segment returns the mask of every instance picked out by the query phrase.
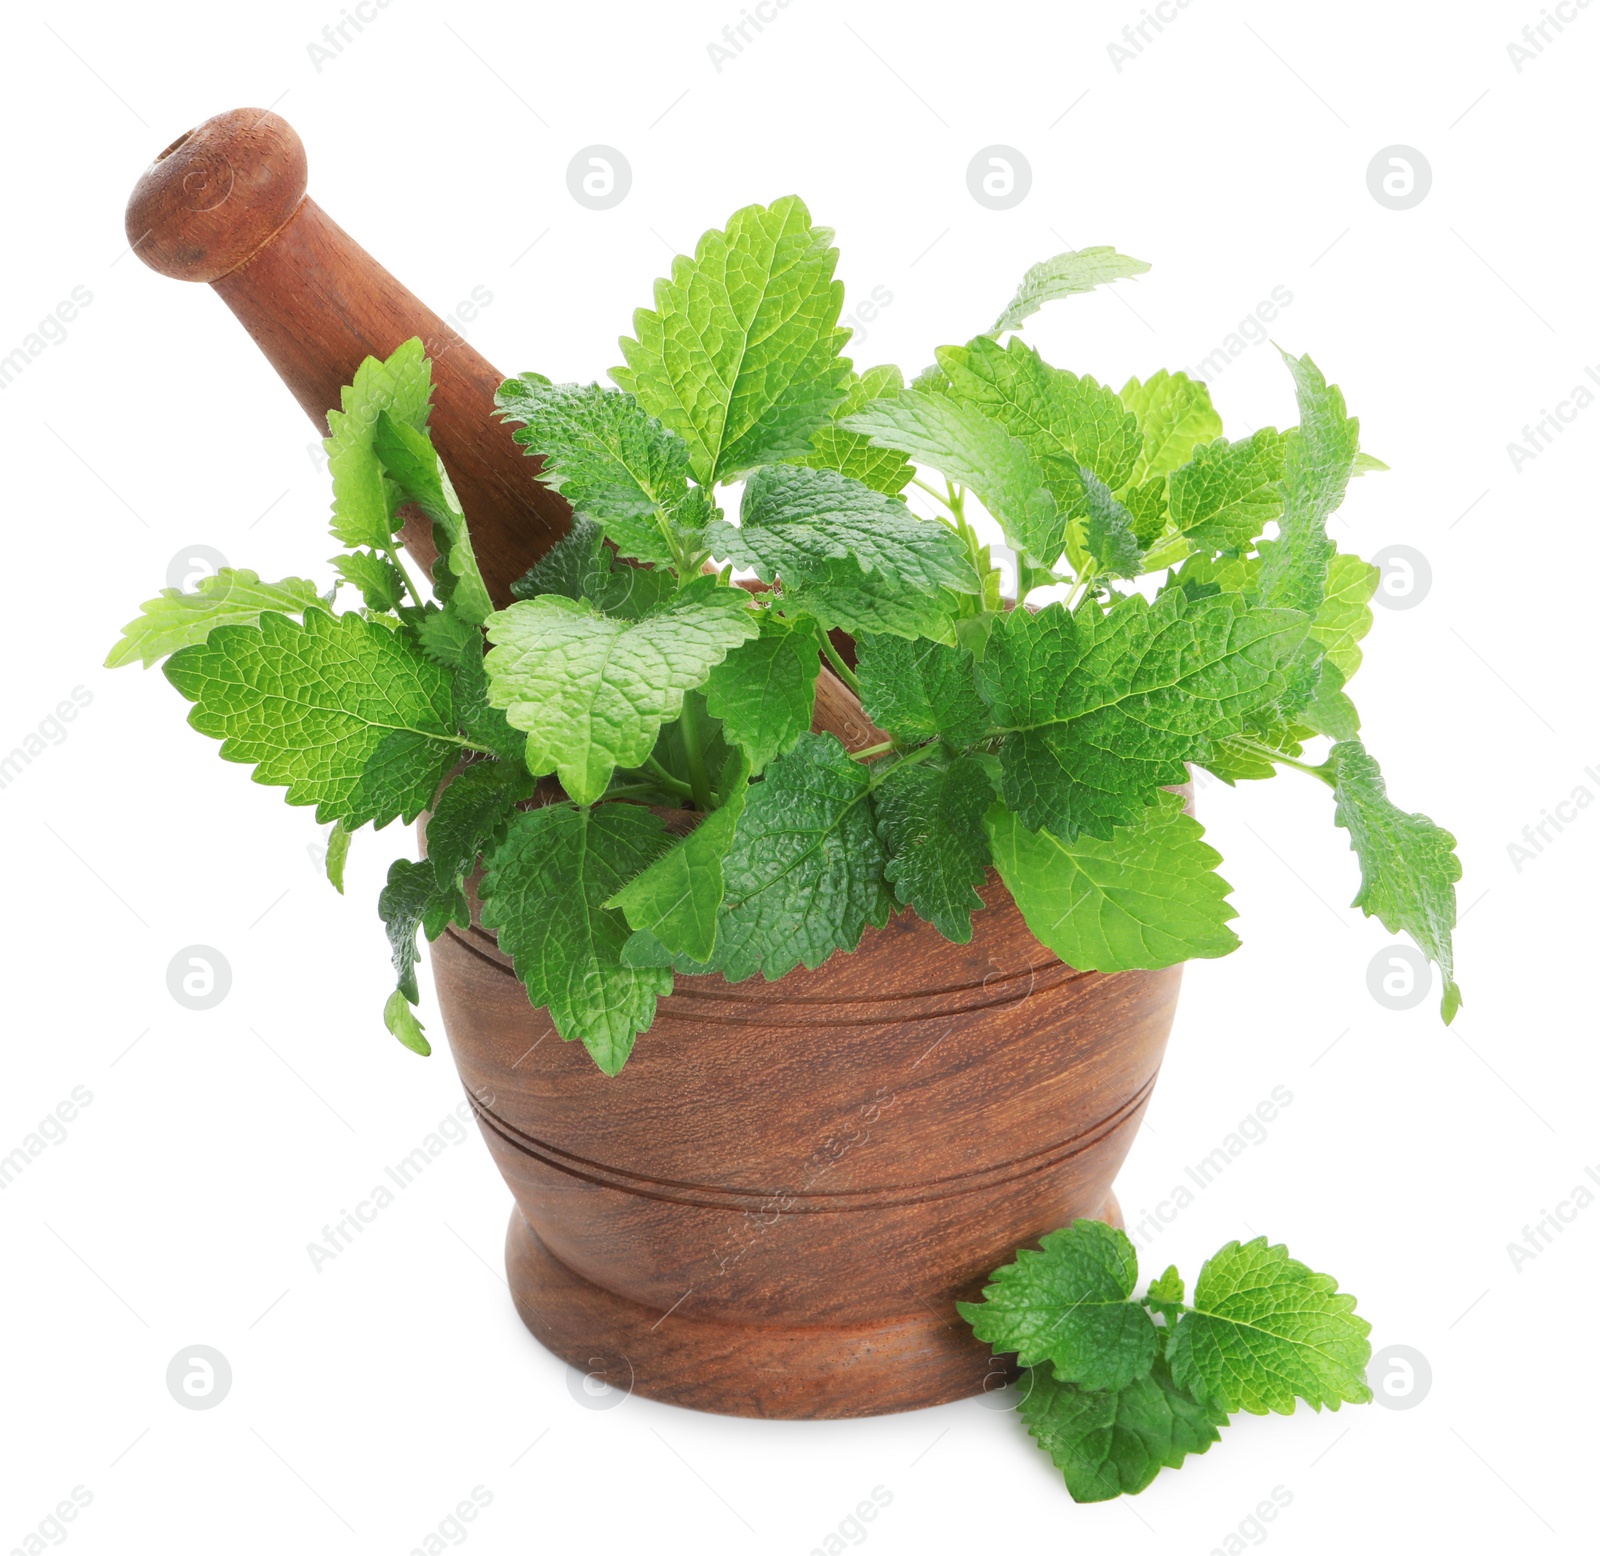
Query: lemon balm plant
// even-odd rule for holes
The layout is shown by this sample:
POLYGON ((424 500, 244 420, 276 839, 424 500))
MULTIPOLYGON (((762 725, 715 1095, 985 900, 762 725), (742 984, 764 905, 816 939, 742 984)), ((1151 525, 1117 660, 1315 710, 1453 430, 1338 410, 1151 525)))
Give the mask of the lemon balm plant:
POLYGON ((1081 1220, 1049 1234, 992 1274, 981 1303, 956 1304, 978 1338, 1021 1363, 1019 1413, 1036 1441, 1056 1464, 1074 1501, 1101 1501, 1146 1489, 1163 1468, 1180 1468, 1189 1455, 1206 1453, 1235 1412, 1292 1414, 1302 1399, 1316 1410, 1369 1401, 1370 1324, 1355 1313, 1356 1299, 1264 1237, 1227 1244, 1203 1265, 1191 1296, 1176 1266, 1170 1266, 1137 1298, 1138 1256, 1126 1234, 1099 1221, 1081 1220))
POLYGON ((1299 425, 1229 441, 1204 383, 1164 370, 1116 390, 1045 362, 1018 332, 1042 304, 1148 268, 1102 247, 1036 265, 990 330, 951 347, 909 386, 896 367, 853 367, 830 234, 789 198, 740 211, 659 282, 605 388, 525 374, 500 388, 497 412, 575 511, 575 525, 495 609, 475 562, 468 522, 429 437, 430 365, 418 340, 364 363, 328 418, 336 577, 331 588, 232 569, 147 602, 108 660, 158 662, 223 754, 333 825, 328 872, 338 886, 351 836, 429 811, 426 859, 396 861, 380 898, 398 979, 384 1018, 405 1045, 429 1051, 415 1012, 417 935, 468 921, 467 877, 534 1003, 614 1075, 680 972, 774 979, 855 947, 866 928, 905 908, 962 942, 992 866, 1043 944, 1080 971, 1155 968, 1235 949, 1220 861, 1172 791, 1193 763, 1232 784, 1291 768, 1324 787, 1360 864, 1356 905, 1414 939, 1441 970, 1446 1021, 1460 1002, 1450 957, 1457 866, 1450 834, 1391 803, 1345 687, 1360 661, 1376 569, 1337 550, 1325 527, 1351 478, 1371 468, 1340 394, 1308 358, 1287 358, 1299 425), (827 661, 887 738, 856 752, 811 727, 817 675, 827 661), (400 509, 410 502, 430 518, 439 555, 430 581, 412 577, 396 548, 400 509), (1009 608, 974 516, 981 504, 1014 552, 1020 608, 1009 608), (828 633, 854 638, 852 665, 828 633))

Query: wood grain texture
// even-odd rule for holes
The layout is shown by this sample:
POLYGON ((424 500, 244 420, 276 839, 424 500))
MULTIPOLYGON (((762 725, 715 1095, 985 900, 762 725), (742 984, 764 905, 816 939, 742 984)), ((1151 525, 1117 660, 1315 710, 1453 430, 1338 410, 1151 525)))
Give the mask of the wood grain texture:
MULTIPOLYGON (((533 1335, 580 1372, 626 1394, 636 1390, 687 1408, 762 1418, 835 1419, 917 1409, 998 1390, 1017 1377, 1011 1359, 991 1357, 985 1347, 949 1342, 966 1327, 951 1305, 888 1315, 869 1322, 836 1326, 709 1323, 639 1305, 582 1279, 549 1252, 517 1208, 512 1211, 506 1242, 506 1267, 516 1309, 533 1335)), ((1116 1199, 1110 1196, 1096 1217, 1122 1225, 1116 1199)))
POLYGON ((717 976, 680 978, 619 1077, 607 1078, 533 1008, 487 930, 449 930, 432 947, 435 980, 452 1049, 489 1146, 519 1205, 507 1242, 513 1293, 534 1334, 577 1367, 602 1350, 627 1357, 633 1388, 649 1397, 736 1414, 841 1417, 917 1407, 981 1391, 995 1369, 952 1308, 1020 1247, 1053 1228, 1102 1211, 1155 1082, 1182 972, 1076 974, 1034 941, 998 879, 990 878, 969 945, 951 945, 907 912, 865 935, 859 951, 779 980, 729 985, 717 976))

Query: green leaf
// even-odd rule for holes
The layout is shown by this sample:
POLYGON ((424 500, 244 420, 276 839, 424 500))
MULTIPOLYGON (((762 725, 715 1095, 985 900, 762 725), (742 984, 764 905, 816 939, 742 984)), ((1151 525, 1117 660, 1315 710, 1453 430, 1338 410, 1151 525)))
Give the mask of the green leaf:
POLYGON ((481 624, 494 609, 473 552, 464 514, 447 473, 427 434, 380 408, 374 429, 373 448, 391 478, 432 522, 436 548, 454 582, 448 596, 460 619, 474 625, 481 624))
POLYGON ((188 593, 165 587, 157 597, 142 603, 140 617, 128 623, 105 661, 106 667, 117 667, 138 659, 147 668, 158 660, 188 646, 204 642, 211 629, 226 625, 254 625, 264 610, 298 614, 308 610, 327 610, 311 581, 295 577, 264 584, 252 570, 224 568, 198 581, 195 591, 188 593))
POLYGON ((975 405, 964 403, 936 390, 912 388, 894 397, 873 402, 862 411, 843 419, 841 425, 868 438, 875 447, 899 450, 972 491, 1001 526, 1014 546, 1052 562, 1064 546, 1065 520, 1046 485, 1044 472, 1026 445, 975 405))
POLYGON ((527 764, 535 775, 555 771, 568 793, 580 804, 591 804, 604 793, 614 768, 638 766, 650 752, 660 726, 678 717, 685 692, 700 685, 732 648, 758 634, 759 625, 746 593, 703 576, 692 581, 669 608, 634 624, 601 615, 589 605, 552 594, 516 603, 492 616, 488 625, 493 648, 487 658, 490 703, 505 710, 510 725, 528 733, 527 764))
POLYGON ((1168 1364, 1158 1357, 1149 1373, 1116 1390, 1093 1390, 1056 1380, 1044 1366, 1035 1368, 1023 1379, 1019 1412, 1032 1435, 1062 1473, 1071 1497, 1078 1503, 1098 1502, 1145 1490, 1163 1467, 1179 1468, 1188 1454, 1205 1453, 1229 1419, 1225 1411, 1198 1401, 1174 1382, 1168 1364))
MULTIPOLYGON (((1026 446, 1041 469, 1062 516, 1068 519, 1087 513, 1088 499, 1082 472, 1085 466, 1114 491, 1122 488, 1132 475, 1143 445, 1138 421, 1109 387, 1045 363, 1036 351, 1015 336, 1005 348, 982 336, 965 347, 941 347, 936 355, 950 377, 952 397, 985 413, 1026 446)), ((1021 536, 1036 559, 1047 565, 1057 560, 1065 535, 1045 538, 1041 547, 1021 536)))
POLYGON ((854 637, 873 632, 953 644, 960 598, 949 589, 927 592, 903 589, 880 573, 864 574, 853 560, 820 563, 803 582, 784 585, 778 605, 788 615, 810 614, 823 629, 839 628, 854 637))
POLYGON ((440 889, 452 887, 463 877, 472 874, 481 855, 491 852, 503 839, 506 828, 517 805, 533 796, 534 782, 523 765, 506 761, 487 761, 468 764, 446 784, 429 817, 426 830, 428 858, 440 889))
POLYGON ((1197 449, 1192 459, 1169 477, 1169 509, 1172 526, 1205 552, 1245 550, 1283 510, 1286 436, 1270 427, 1260 429, 1248 439, 1234 442, 1219 439, 1197 449))
POLYGON ((814 969, 836 950, 854 950, 867 924, 883 925, 894 905, 884 879, 884 853, 873 827, 869 774, 832 735, 805 733, 788 754, 778 759, 750 794, 723 865, 726 898, 718 930, 717 964, 731 983, 760 971, 773 981, 800 963, 814 969))
POLYGON ((1357 453, 1350 472, 1352 479, 1371 473, 1388 471, 1390 467, 1375 456, 1362 451, 1357 453))
POLYGON ((1344 398, 1337 387, 1328 385, 1308 355, 1297 359, 1283 353, 1296 385, 1300 424, 1285 436, 1284 503, 1277 540, 1261 544, 1260 603, 1296 609, 1314 617, 1324 600, 1335 545, 1326 533, 1326 521, 1342 500, 1358 450, 1359 422, 1346 416, 1344 398))
POLYGON ((397 815, 408 822, 432 800, 444 772, 462 755, 459 746, 449 747, 441 758, 435 738, 410 730, 392 730, 382 737, 367 762, 348 806, 347 824, 355 828, 370 818, 379 830, 397 815))
POLYGON ((678 588, 678 581, 673 572, 665 568, 640 567, 612 560, 608 570, 598 576, 588 597, 606 615, 636 621, 657 613, 671 601, 678 588))
POLYGON ((1176 1324, 1181 1313, 1185 1289, 1184 1282, 1175 1265, 1169 1265, 1159 1278, 1151 1282, 1143 1300, 1150 1309, 1164 1316, 1169 1331, 1176 1324))
POLYGON ((523 424, 512 436, 527 452, 544 458, 539 480, 564 495, 579 516, 598 521, 625 555, 652 562, 673 563, 677 558, 662 532, 663 517, 687 497, 691 450, 681 437, 643 409, 634 395, 596 385, 552 384, 531 372, 501 385, 495 400, 502 418, 523 424))
POLYGON ((430 803, 444 771, 461 755, 449 675, 397 633, 355 615, 309 611, 302 626, 268 612, 256 627, 228 626, 215 629, 205 643, 184 648, 168 660, 164 674, 195 705, 188 722, 200 732, 223 741, 224 760, 255 764, 255 782, 286 785, 288 804, 316 805, 319 823, 342 817, 351 830, 369 821, 380 827, 398 816, 408 822, 430 803))
POLYGON ((1207 385, 1180 372, 1173 374, 1162 368, 1144 381, 1131 377, 1117 396, 1137 420, 1143 445, 1128 479, 1131 486, 1173 471, 1189 462, 1197 446, 1222 436, 1222 420, 1213 407, 1207 385))
POLYGON ((544 594, 555 594, 574 600, 590 597, 598 579, 603 576, 607 566, 603 550, 604 535, 600 525, 591 519, 575 514, 571 528, 525 573, 511 584, 510 591, 515 599, 532 599, 544 594))
POLYGON ((324 441, 333 488, 332 534, 348 549, 366 546, 381 550, 389 545, 394 531, 393 506, 385 486, 383 467, 372 445, 379 411, 387 411, 393 418, 419 433, 427 432, 432 369, 420 339, 413 338, 401 344, 385 362, 368 356, 357 369, 353 383, 340 389, 342 410, 329 410, 327 420, 331 435, 324 441))
POLYGON ((983 819, 993 800, 993 788, 980 760, 964 756, 942 770, 927 762, 897 763, 876 784, 873 797, 877 832, 887 854, 884 872, 897 897, 952 942, 967 943, 972 936, 971 912, 984 906, 975 888, 984 883, 991 857, 983 819))
POLYGON ((1015 295, 988 333, 994 336, 1020 327, 1024 321, 1048 302, 1087 291, 1116 280, 1131 278, 1150 270, 1148 263, 1119 254, 1110 246, 1097 246, 1075 251, 1068 251, 1034 265, 1028 270, 1015 295))
POLYGON ((410 1003, 402 990, 396 988, 389 996, 384 1009, 384 1019, 387 1029, 407 1048, 423 1056, 431 1055, 431 1047, 410 1003))
POLYGON ((1461 864, 1454 854, 1455 838, 1423 814, 1402 812, 1388 797, 1381 770, 1358 739, 1335 744, 1327 760, 1335 775, 1336 824, 1349 832, 1363 878, 1353 905, 1378 918, 1390 932, 1406 932, 1439 968, 1443 982, 1441 1017, 1449 1024, 1461 1004, 1461 993, 1454 980, 1452 934, 1456 919, 1455 884, 1461 877, 1461 864))
POLYGON ((652 1025, 657 999, 672 990, 670 971, 624 966, 620 953, 631 932, 622 912, 603 906, 627 882, 647 868, 662 851, 666 837, 662 821, 644 807, 615 803, 589 809, 561 803, 516 814, 503 844, 493 853, 480 889, 484 925, 497 931, 500 947, 509 954, 534 1006, 548 1008, 553 1024, 564 1040, 580 1039, 603 1072, 615 1076, 626 1060, 637 1035, 652 1025))
POLYGON ((424 862, 397 859, 392 863, 378 901, 378 910, 389 940, 398 989, 412 1005, 419 1001, 419 993, 415 970, 418 954, 416 935, 425 913, 438 891, 432 869, 424 862))
POLYGON ((1165 967, 1188 959, 1223 957, 1239 945, 1228 923, 1236 914, 1226 900, 1230 885, 1214 872, 1221 857, 1204 842, 1201 825, 1183 813, 1179 796, 1163 792, 1130 824, 1116 827, 1107 841, 1084 835, 1071 844, 1048 832, 1031 832, 1016 815, 996 805, 986 818, 996 867, 1036 939, 1078 971, 1165 967))
POLYGON ((762 464, 807 457, 813 438, 845 395, 851 364, 838 356, 850 332, 838 327, 844 288, 833 276, 837 256, 830 229, 814 227, 804 203, 790 195, 766 207, 751 205, 735 213, 724 231, 707 231, 692 258, 675 258, 670 279, 656 281, 654 310, 637 309, 633 322, 636 337, 620 340, 627 367, 612 370, 613 380, 687 442, 695 479, 709 487, 762 464))
POLYGON ((715 950, 717 922, 725 891, 723 863, 746 800, 749 785, 740 780, 727 803, 709 815, 687 836, 680 840, 604 905, 622 910, 634 932, 650 936, 671 955, 710 964, 715 950))
POLYGON ((715 960, 701 961, 690 956, 674 953, 658 940, 650 930, 643 929, 635 932, 624 945, 621 955, 624 964, 633 967, 659 969, 686 975, 700 976, 720 970, 715 960))
POLYGON ((1286 689, 1286 670, 1303 643, 1309 622, 1299 612, 1252 609, 1235 593, 1190 602, 1181 590, 1169 590, 1150 603, 1135 594, 1104 614, 1091 600, 1070 613, 1060 604, 1006 613, 997 621, 976 677, 998 728, 1010 731, 1001 746, 1002 796, 1030 829, 1047 829, 1070 842, 1084 832, 1106 840, 1113 826, 1133 822, 1159 787, 1185 782, 1187 761, 1206 761, 1216 738, 1240 732, 1250 714, 1275 707, 1286 689))
POLYGON ((1354 1313, 1356 1298, 1338 1291, 1337 1281, 1291 1258, 1285 1248, 1259 1237, 1246 1244, 1229 1242, 1202 1267, 1190 1310, 1181 1317, 1168 1350, 1173 1376, 1179 1385, 1229 1411, 1293 1413, 1297 1396, 1318 1409, 1371 1400, 1364 1372, 1370 1358, 1369 1324, 1354 1313))
POLYGON ((889 365, 872 367, 859 376, 852 372, 846 382, 846 397, 835 412, 835 421, 824 426, 813 438, 811 451, 797 462, 811 467, 835 470, 887 495, 898 495, 912 479, 913 467, 898 451, 876 448, 862 435, 845 429, 839 422, 876 400, 892 397, 905 389, 900 368, 889 365))
POLYGON ((893 636, 879 636, 868 633, 857 638, 857 674, 863 707, 875 725, 903 740, 918 741, 939 735, 958 748, 982 739, 990 727, 989 711, 975 688, 973 657, 966 649, 928 641, 915 642, 893 636))
POLYGON ((1258 743, 1284 758, 1299 759, 1302 754, 1302 742, 1316 732, 1300 725, 1281 725, 1266 731, 1251 731, 1249 745, 1228 736, 1213 741, 1213 749, 1202 765, 1210 772, 1231 786, 1241 780, 1266 780, 1278 775, 1274 759, 1262 755, 1253 748, 1258 743))
POLYGON ((1363 658, 1359 645, 1371 626, 1373 618, 1370 603, 1381 577, 1380 569, 1358 557, 1337 552, 1331 560, 1324 600, 1312 622, 1309 636, 1322 646, 1326 660, 1336 667, 1346 684, 1354 676, 1363 658))
POLYGON ((899 498, 887 496, 836 472, 776 463, 757 470, 746 483, 742 499, 740 528, 718 522, 707 537, 712 550, 739 565, 753 567, 766 583, 779 576, 796 587, 834 572, 834 563, 853 562, 857 570, 898 589, 928 592, 944 588, 975 595, 980 587, 959 536, 941 521, 920 518, 899 498))
POLYGON ((1130 579, 1138 576, 1143 567, 1143 554, 1137 536, 1135 516, 1113 496, 1109 487, 1087 468, 1081 470, 1087 509, 1083 533, 1083 546, 1098 565, 1097 576, 1130 579))
POLYGON ((394 860, 377 905, 389 939, 399 992, 412 1004, 418 1003, 419 994, 415 971, 418 954, 416 935, 419 928, 425 929, 429 939, 435 939, 452 920, 464 926, 471 921, 466 902, 454 878, 442 886, 436 879, 434 867, 429 861, 394 860))
POLYGON ((1142 484, 1130 486, 1123 492, 1121 500, 1132 517, 1135 538, 1140 547, 1149 547, 1165 528, 1168 512, 1168 478, 1164 475, 1153 477, 1142 484))
POLYGON ((1338 741, 1356 740, 1360 727, 1359 715, 1353 702, 1343 691, 1344 679, 1340 671, 1330 661, 1322 660, 1318 668, 1318 677, 1311 698, 1294 714, 1298 723, 1313 733, 1327 735, 1338 741))
POLYGON ((674 573, 663 568, 629 566, 615 561, 604 545, 604 535, 599 523, 576 515, 572 529, 526 573, 512 583, 510 591, 516 599, 532 599, 544 594, 557 594, 573 600, 590 599, 604 614, 637 620, 660 609, 678 588, 674 573))
POLYGON ((327 839, 324 862, 327 879, 341 896, 344 892, 344 873, 352 834, 341 818, 334 821, 327 839))
POLYGON ((1015 1261, 994 1271, 984 1289, 982 1304, 957 1302, 957 1310, 996 1354, 1015 1353, 1021 1366, 1034 1366, 1048 1359, 1058 1379, 1092 1389, 1119 1389, 1149 1372, 1158 1352, 1158 1332, 1144 1306, 1130 1299, 1137 1277, 1137 1254, 1126 1234, 1102 1222, 1080 1218, 1070 1226, 1045 1234, 1038 1251, 1020 1250, 1015 1261))
POLYGON ((1235 555, 1213 557, 1203 554, 1191 554, 1184 562, 1167 587, 1179 587, 1192 599, 1201 599, 1220 592, 1239 594, 1253 600, 1257 592, 1260 567, 1260 558, 1235 555))
POLYGON ((525 766, 526 736, 510 726, 503 712, 488 702, 488 679, 484 655, 485 642, 481 632, 475 631, 471 650, 463 653, 454 672, 453 687, 459 727, 466 738, 475 745, 516 766, 525 766))
POLYGON ((441 607, 430 601, 416 624, 416 640, 425 655, 435 663, 453 671, 465 663, 481 662, 484 650, 484 639, 480 628, 466 621, 456 612, 452 601, 441 607))
POLYGON ((394 612, 405 598, 405 582, 397 567, 385 556, 368 551, 355 551, 340 554, 330 559, 336 566, 341 578, 358 589, 367 609, 378 612, 394 612))
POLYGON ((707 710, 722 722, 724 737, 745 751, 752 774, 759 774, 778 756, 783 755, 810 726, 820 659, 816 628, 808 618, 786 619, 767 610, 760 617, 760 636, 733 649, 705 682, 707 710))

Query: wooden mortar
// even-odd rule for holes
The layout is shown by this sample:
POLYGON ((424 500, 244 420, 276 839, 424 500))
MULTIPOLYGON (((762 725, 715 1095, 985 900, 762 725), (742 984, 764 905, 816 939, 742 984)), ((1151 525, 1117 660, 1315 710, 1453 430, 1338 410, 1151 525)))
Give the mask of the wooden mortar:
MULTIPOLYGON (((1082 1215, 1118 1220, 1112 1186, 1156 1080, 1182 972, 1076 973, 1038 944, 992 871, 970 943, 954 946, 907 911, 818 969, 730 986, 717 976, 681 977, 619 1077, 606 1078, 579 1045, 560 1041, 482 925, 448 930, 431 946, 435 980, 450 1044, 488 1144, 515 1198, 506 1267, 515 1305, 535 1337, 582 1372, 660 1400, 731 1414, 795 1418, 858 1416, 922 1407, 983 1392, 1006 1377, 954 1312, 1015 1249, 1082 1215)), ((571 512, 491 412, 501 373, 388 273, 306 196, 306 153, 291 126, 268 110, 240 109, 214 117, 174 142, 141 177, 127 208, 128 241, 149 266, 167 275, 213 285, 320 430, 360 361, 420 335, 434 361, 433 438, 463 502, 490 594, 504 605, 512 582, 567 530, 571 512)), ((881 738, 845 685, 823 668, 814 723, 856 750, 881 738)), ((414 512, 405 523, 405 545, 424 566, 434 559, 430 526, 414 512)))

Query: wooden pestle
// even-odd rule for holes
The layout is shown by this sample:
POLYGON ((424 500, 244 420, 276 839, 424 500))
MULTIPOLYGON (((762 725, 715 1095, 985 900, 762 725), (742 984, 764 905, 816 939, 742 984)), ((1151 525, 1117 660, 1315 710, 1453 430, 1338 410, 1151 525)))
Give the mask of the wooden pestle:
MULTIPOLYGON (((327 414, 365 356, 387 357, 402 341, 418 335, 433 363, 433 440, 461 499, 486 584, 497 606, 511 601, 510 585, 570 528, 571 510, 563 498, 536 480, 540 462, 525 455, 493 412, 495 391, 505 376, 383 268, 308 197, 306 150, 292 126, 272 111, 245 108, 216 115, 174 141, 141 176, 128 202, 125 227, 131 247, 150 268, 177 279, 208 282, 230 308, 323 435, 327 414)), ((868 720, 852 692, 824 665, 819 677, 813 728, 835 733, 852 751, 885 738, 868 720)), ((430 522, 413 507, 405 512, 404 546, 425 569, 435 558, 430 522)))

